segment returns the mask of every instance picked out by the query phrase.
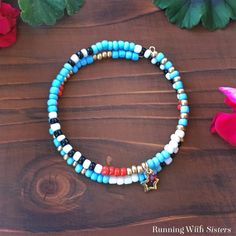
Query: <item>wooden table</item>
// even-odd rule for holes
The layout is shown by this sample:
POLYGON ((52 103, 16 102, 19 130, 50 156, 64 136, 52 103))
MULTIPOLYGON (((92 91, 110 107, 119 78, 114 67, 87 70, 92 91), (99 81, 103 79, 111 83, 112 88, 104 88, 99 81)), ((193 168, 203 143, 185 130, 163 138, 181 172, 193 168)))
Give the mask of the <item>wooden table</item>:
MULTIPOLYGON (((232 228, 232 234, 236 232, 236 170, 236 150, 215 135, 210 135, 209 128, 213 117, 217 111, 230 112, 230 108, 223 104, 224 97, 216 90, 220 86, 236 86, 236 23, 232 23, 224 30, 209 32, 201 27, 190 30, 182 30, 168 22, 163 12, 153 6, 150 0, 87 0, 85 5, 77 15, 63 18, 56 26, 33 28, 20 22, 17 42, 14 46, 0 51, 0 195, 0 235, 30 235, 34 232, 43 235, 152 235, 153 225, 160 227, 179 227, 187 225, 199 225, 232 228), (175 161, 159 175, 160 181, 158 192, 144 193, 142 187, 138 183, 131 186, 114 186, 100 185, 78 175, 70 169, 58 155, 48 133, 46 105, 49 86, 62 64, 75 51, 103 39, 121 39, 134 41, 146 46, 154 45, 164 51, 180 70, 190 98, 191 108, 191 117, 185 141, 175 161)), ((166 143, 177 122, 176 96, 173 90, 163 77, 162 73, 144 60, 136 63, 124 61, 101 61, 75 75, 67 85, 60 106, 61 123, 67 134, 85 155, 96 161, 113 165, 128 166, 132 163, 139 163, 151 156, 166 143)))

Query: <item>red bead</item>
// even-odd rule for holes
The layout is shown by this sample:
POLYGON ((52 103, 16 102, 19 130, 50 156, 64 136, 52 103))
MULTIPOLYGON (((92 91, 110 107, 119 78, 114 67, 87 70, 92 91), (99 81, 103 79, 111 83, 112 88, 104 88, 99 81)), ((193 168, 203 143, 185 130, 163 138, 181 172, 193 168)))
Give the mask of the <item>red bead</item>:
POLYGON ((178 111, 179 110, 181 109, 181 105, 179 104, 177 107, 178 111))
POLYGON ((121 176, 126 176, 127 174, 127 169, 125 168, 121 168, 121 176))
POLYGON ((119 176, 120 174, 120 168, 115 168, 114 173, 115 176, 119 176))
POLYGON ((113 167, 109 167, 109 175, 114 175, 114 172, 115 168, 113 167))
POLYGON ((60 90, 59 89, 58 96, 62 96, 62 91, 60 90))
POLYGON ((60 85, 59 89, 61 90, 59 91, 63 91, 64 90, 64 86, 62 85, 60 85))
POLYGON ((108 175, 109 172, 109 168, 107 166, 103 166, 101 174, 102 173, 104 175, 108 175))

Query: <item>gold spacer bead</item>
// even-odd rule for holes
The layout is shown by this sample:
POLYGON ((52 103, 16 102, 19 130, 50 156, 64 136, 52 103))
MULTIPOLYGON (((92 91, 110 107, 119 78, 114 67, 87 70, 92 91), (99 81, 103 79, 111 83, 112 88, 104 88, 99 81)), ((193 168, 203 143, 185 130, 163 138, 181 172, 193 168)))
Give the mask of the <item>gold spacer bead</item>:
POLYGON ((104 58, 107 58, 107 52, 105 50, 102 54, 103 59, 104 58))
POLYGON ((57 150, 60 151, 62 150, 62 146, 58 146, 57 150))
POLYGON ((63 157, 64 160, 67 160, 68 159, 68 155, 66 153, 63 157))
POLYGON ((66 78, 69 79, 70 78, 70 74, 67 74, 66 78))
POLYGON ((168 71, 170 72, 168 73, 172 73, 175 69, 176 68, 172 67, 171 68, 170 67, 168 71))
POLYGON ((188 105, 188 101, 186 100, 181 100, 181 105, 188 105))
POLYGON ((185 90, 183 89, 178 89, 177 92, 178 94, 185 93, 185 90))
POLYGON ((77 164, 77 162, 75 160, 72 165, 73 165, 74 168, 77 164))
POLYGON ((69 74, 72 75, 73 75, 73 71, 70 71, 69 74))
POLYGON ((184 126, 180 125, 177 125, 176 129, 177 128, 179 130, 185 131, 186 130, 184 126))
POLYGON ((161 61, 161 64, 165 64, 167 62, 167 58, 163 58, 161 61))
POLYGON ((98 55, 97 53, 97 58, 98 60, 102 60, 102 54, 100 52, 98 55))
POLYGON ((132 175, 132 171, 131 168, 127 168, 127 175, 132 175))
POLYGON ((112 52, 110 51, 107 52, 107 57, 110 58, 112 57, 112 52))
POLYGON ((142 173, 144 171, 142 167, 143 166, 138 165, 137 167, 137 171, 138 173, 142 173))
POLYGON ((178 76, 174 78, 173 81, 174 82, 180 81, 182 79, 180 78, 182 77, 178 76))
POLYGON ((181 113, 180 116, 181 117, 179 118, 188 119, 189 116, 188 113, 181 113))
POLYGON ((68 79, 65 77, 64 80, 64 82, 67 82, 68 79))
POLYGON ((97 54, 93 55, 93 59, 96 60, 97 59, 97 55, 95 55, 97 54))
POLYGON ((148 166, 146 162, 143 162, 141 165, 144 170, 148 169, 148 166))
POLYGON ((132 173, 135 174, 137 173, 137 168, 134 164, 132 167, 131 165, 132 173))
POLYGON ((86 169, 84 167, 81 172, 82 175, 84 175, 86 171, 86 169))

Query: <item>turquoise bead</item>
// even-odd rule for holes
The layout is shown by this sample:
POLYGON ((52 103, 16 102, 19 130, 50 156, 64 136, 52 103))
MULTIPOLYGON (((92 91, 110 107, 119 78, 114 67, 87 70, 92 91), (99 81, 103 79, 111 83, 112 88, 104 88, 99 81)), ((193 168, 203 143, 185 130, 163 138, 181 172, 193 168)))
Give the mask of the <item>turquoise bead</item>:
POLYGON ((83 167, 81 164, 77 164, 75 168, 75 170, 78 174, 79 173, 82 171, 83 167))
POLYGON ((159 62, 165 57, 163 53, 161 52, 159 52, 156 57, 156 60, 159 62))
POLYGON ((159 165, 156 170, 157 173, 161 171, 162 169, 163 168, 159 165))
POLYGON ((103 40, 102 43, 103 50, 107 50, 108 48, 108 41, 107 40, 103 40))
POLYGON ((151 160, 153 159, 148 159, 147 162, 149 168, 154 169, 155 169, 155 163, 151 160))
POLYGON ((164 65, 166 70, 167 70, 173 66, 172 62, 171 61, 167 61, 164 65))
POLYGON ((49 99, 53 99, 57 100, 58 99, 58 95, 56 94, 49 94, 49 99))
POLYGON ((90 178, 92 179, 90 180, 97 181, 98 175, 97 173, 93 172, 90 178))
POLYGON ((130 43, 127 41, 125 41, 124 44, 124 49, 125 51, 129 50, 130 46, 130 43))
POLYGON ((119 50, 119 57, 121 58, 125 58, 126 52, 123 50, 119 50))
POLYGON ((75 65, 72 70, 74 72, 72 73, 77 73, 78 71, 78 67, 75 65))
POLYGON ((139 55, 136 53, 132 53, 132 60, 136 61, 139 60, 139 55))
POLYGON ((66 76, 69 72, 70 71, 64 68, 62 68, 59 73, 60 74, 65 77, 66 77, 66 76))
POLYGON ((116 50, 116 52, 119 48, 118 42, 117 41, 113 41, 113 50, 116 50))
POLYGON ((62 82, 64 81, 65 76, 63 76, 60 74, 59 73, 56 77, 56 79, 62 82))
POLYGON ((53 140, 55 146, 58 147, 61 145, 59 141, 55 138, 53 140))
POLYGON ((174 79, 175 77, 179 76, 179 71, 176 70, 171 73, 170 74, 170 79, 174 79))
POLYGON ((97 182, 100 183, 104 182, 103 181, 103 175, 101 174, 99 174, 97 178, 97 182))
POLYGON ((91 47, 93 51, 94 54, 97 54, 98 53, 98 49, 96 45, 92 45, 91 47))
POLYGON ((102 51, 103 47, 101 42, 100 42, 96 43, 96 44, 98 51, 102 51))
POLYGON ((164 161, 165 160, 164 156, 160 153, 158 153, 157 152, 156 157, 160 163, 164 161))
POLYGON ((127 51, 125 56, 126 60, 127 58, 128 60, 132 58, 132 52, 128 51, 127 51))
POLYGON ((57 100, 53 99, 49 99, 47 103, 48 106, 55 105, 57 105, 57 100))
POLYGON ((49 130, 49 134, 52 135, 53 135, 54 132, 53 131, 50 127, 49 130))
POLYGON ((93 173, 93 171, 88 169, 87 169, 85 173, 85 176, 89 178, 90 178, 93 173))
POLYGON ((129 47, 129 51, 133 52, 135 47, 135 43, 131 42, 130 41, 129 47))
POLYGON ((82 67, 81 62, 79 60, 76 64, 76 65, 78 68, 78 69, 82 67))
POLYGON ((182 81, 178 81, 173 84, 173 88, 177 90, 180 89, 184 88, 183 87, 183 85, 182 81))
POLYGON ((157 168, 160 164, 160 162, 157 157, 153 157, 152 160, 154 163, 155 164, 155 168, 157 168))
POLYGON ((52 83, 52 87, 60 87, 61 83, 62 82, 56 79, 54 79, 52 83))
POLYGON ((62 155, 63 157, 66 153, 62 150, 60 152, 61 157, 62 155))
POLYGON ((119 39, 118 44, 120 50, 124 49, 124 41, 120 40, 119 39))
POLYGON ((187 126, 188 122, 188 120, 186 119, 179 119, 178 124, 180 125, 187 126))
POLYGON ((87 56, 89 57, 86 57, 87 64, 91 64, 95 61, 94 60, 92 56, 87 56))
POLYGON ((48 106, 48 112, 56 112, 58 110, 57 106, 48 106))
POLYGON ((59 88, 57 87, 51 87, 50 90, 50 94, 58 94, 59 90, 59 88))
POLYGON ((110 177, 106 175, 104 176, 103 177, 103 183, 105 184, 109 183, 109 179, 110 177))
POLYGON ((80 61, 80 62, 82 66, 86 66, 87 64, 86 58, 82 58, 80 61))
POLYGON ((189 113, 189 106, 181 106, 180 111, 182 113, 189 113))
POLYGON ((108 50, 111 50, 109 51, 113 50, 113 45, 112 41, 109 41, 108 44, 108 50))
POLYGON ((144 181, 146 178, 144 174, 143 173, 139 173, 138 176, 140 182, 144 181))
POLYGON ((67 163, 68 165, 72 165, 74 161, 75 160, 71 157, 67 159, 67 163))
POLYGON ((161 153, 164 157, 166 159, 170 157, 170 153, 165 150, 164 149, 161 153))
POLYGON ((187 98, 187 94, 185 93, 180 93, 182 94, 177 94, 177 98, 180 100, 186 100, 187 98))
POLYGON ((119 58, 119 54, 118 51, 112 51, 112 58, 114 59, 118 59, 119 58))
POLYGON ((72 70, 73 67, 68 63, 65 63, 64 66, 64 68, 68 70, 68 71, 72 70))

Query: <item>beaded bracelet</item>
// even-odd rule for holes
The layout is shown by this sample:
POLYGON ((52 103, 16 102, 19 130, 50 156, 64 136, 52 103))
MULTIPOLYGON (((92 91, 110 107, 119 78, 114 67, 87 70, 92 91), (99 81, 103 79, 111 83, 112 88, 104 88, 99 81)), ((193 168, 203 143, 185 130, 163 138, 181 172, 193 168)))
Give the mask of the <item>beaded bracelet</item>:
POLYGON ((47 103, 48 107, 48 114, 50 127, 49 132, 53 137, 53 142, 59 153, 68 164, 74 168, 76 173, 80 173, 85 176, 98 183, 123 185, 124 184, 130 184, 134 182, 138 182, 143 185, 145 192, 153 189, 157 189, 158 180, 157 173, 161 171, 164 166, 171 164, 174 157, 178 151, 181 143, 185 135, 185 129, 188 123, 189 108, 187 98, 179 72, 173 66, 172 62, 167 59, 162 52, 157 52, 153 46, 147 49, 139 45, 132 42, 122 41, 110 41, 104 40, 84 49, 83 49, 72 55, 68 61, 63 67, 52 83, 49 93, 49 98, 47 103), (90 160, 79 151, 74 149, 68 139, 62 131, 58 118, 58 99, 62 94, 66 81, 81 68, 94 62, 107 58, 111 58, 115 59, 122 58, 129 60, 137 61, 141 58, 146 58, 154 65, 162 70, 167 80, 171 82, 173 87, 177 91, 178 109, 180 112, 180 116, 176 130, 170 137, 169 143, 159 152, 152 158, 145 161, 139 165, 133 165, 128 168, 124 167, 120 168, 111 166, 104 166, 90 160))

